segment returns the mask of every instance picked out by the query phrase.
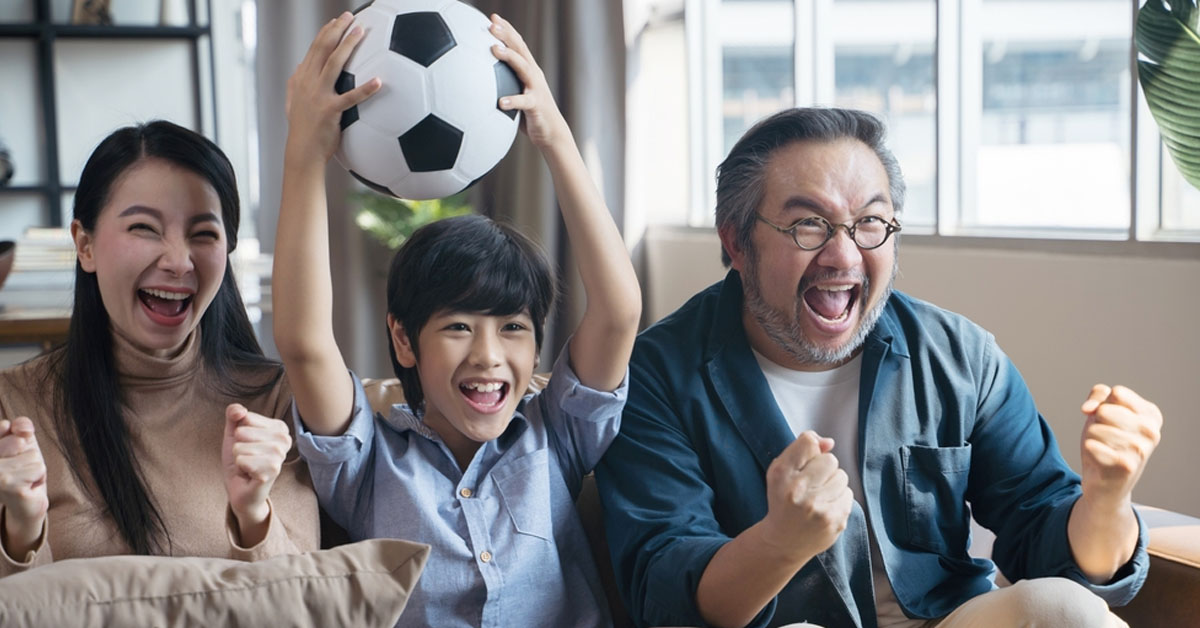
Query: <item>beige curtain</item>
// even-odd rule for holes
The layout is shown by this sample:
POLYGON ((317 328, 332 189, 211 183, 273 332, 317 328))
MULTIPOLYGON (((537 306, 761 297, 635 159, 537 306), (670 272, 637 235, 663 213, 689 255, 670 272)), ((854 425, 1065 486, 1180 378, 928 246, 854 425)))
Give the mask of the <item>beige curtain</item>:
MULTIPOLYGON (((485 13, 499 12, 523 34, 546 74, 557 101, 573 131, 586 162, 619 227, 623 226, 624 186, 625 53, 621 2, 617 0, 478 0, 471 3, 485 13)), ((328 169, 332 271, 334 276, 335 332, 348 365, 364 377, 382 377, 391 375, 383 320, 386 312, 385 279, 389 254, 355 227, 352 212, 345 200, 352 189, 350 177, 335 163, 328 169)), ((262 203, 258 224, 264 250, 273 250, 287 125, 284 110, 286 82, 320 26, 340 12, 357 8, 362 2, 339 0, 258 0, 258 73, 262 203)), ((521 135, 505 160, 473 190, 472 199, 478 212, 515 224, 543 245, 558 270, 564 294, 548 327, 542 358, 547 369, 582 314, 584 300, 556 203, 549 173, 535 148, 521 135)))

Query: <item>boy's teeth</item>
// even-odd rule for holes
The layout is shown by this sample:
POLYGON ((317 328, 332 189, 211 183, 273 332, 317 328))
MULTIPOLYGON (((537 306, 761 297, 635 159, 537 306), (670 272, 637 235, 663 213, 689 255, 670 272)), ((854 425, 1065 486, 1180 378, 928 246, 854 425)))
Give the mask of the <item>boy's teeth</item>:
POLYGON ((481 392, 494 392, 500 390, 504 386, 500 383, 469 383, 464 386, 481 392))
POLYGON ((142 289, 142 291, 154 297, 169 300, 183 300, 191 296, 185 293, 169 292, 150 288, 142 289))

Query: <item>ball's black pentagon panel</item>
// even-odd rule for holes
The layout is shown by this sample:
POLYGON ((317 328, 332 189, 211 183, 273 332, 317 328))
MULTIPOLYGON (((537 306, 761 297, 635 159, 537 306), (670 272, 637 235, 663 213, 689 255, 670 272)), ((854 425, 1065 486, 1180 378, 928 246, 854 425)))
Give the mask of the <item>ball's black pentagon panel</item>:
POLYGON ((394 195, 387 187, 373 182, 360 175, 351 169, 347 171, 357 180, 364 185, 381 194, 389 196, 394 195))
MULTIPOLYGON (((499 109, 498 100, 503 97, 517 95, 523 93, 524 89, 523 85, 515 73, 508 64, 501 61, 497 61, 494 66, 497 89, 497 108, 499 109)), ((517 114, 517 110, 504 110, 500 110, 514 120, 517 114)))
MULTIPOLYGON (((339 94, 343 94, 353 89, 356 85, 355 76, 348 72, 342 71, 335 83, 335 91, 339 94)), ((340 126, 341 130, 345 130, 348 126, 359 119, 357 104, 343 111, 340 122, 340 126)))
POLYGON ((439 58, 455 47, 456 41, 449 27, 438 12, 414 12, 397 15, 394 21, 389 48, 394 52, 409 58, 425 67, 429 67, 439 58))
POLYGON ((405 159, 411 172, 432 172, 454 168, 462 142, 463 132, 457 128, 434 115, 429 115, 411 129, 399 137, 399 143, 405 159))

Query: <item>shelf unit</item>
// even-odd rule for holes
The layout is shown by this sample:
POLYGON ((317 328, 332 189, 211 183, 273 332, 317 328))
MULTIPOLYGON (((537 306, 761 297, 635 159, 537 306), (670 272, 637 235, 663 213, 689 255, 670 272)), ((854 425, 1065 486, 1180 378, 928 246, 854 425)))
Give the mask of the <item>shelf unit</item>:
MULTIPOLYGON (((205 127, 205 92, 201 84, 207 79, 209 100, 216 94, 213 79, 215 60, 211 30, 212 2, 203 2, 203 20, 198 20, 197 0, 187 0, 188 26, 116 25, 83 25, 54 22, 51 0, 34 0, 34 20, 28 23, 0 23, 0 39, 23 39, 35 41, 37 98, 42 122, 39 140, 43 165, 42 179, 39 184, 0 186, 0 211, 4 206, 4 198, 19 194, 40 196, 44 203, 44 225, 58 227, 63 226, 63 195, 74 191, 74 185, 64 185, 60 164, 61 145, 60 141, 55 74, 56 43, 60 40, 103 40, 107 41, 170 40, 190 42, 190 69, 193 92, 193 118, 199 127, 205 127), (202 55, 207 55, 207 76, 203 76, 202 55)), ((209 103, 208 114, 214 129, 216 125, 216 101, 209 103)))

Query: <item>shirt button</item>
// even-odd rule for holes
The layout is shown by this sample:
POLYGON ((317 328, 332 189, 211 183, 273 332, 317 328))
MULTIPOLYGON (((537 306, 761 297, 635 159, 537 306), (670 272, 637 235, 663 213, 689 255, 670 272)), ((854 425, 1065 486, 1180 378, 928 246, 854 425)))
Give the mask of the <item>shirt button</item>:
POLYGON ((489 563, 492 558, 492 554, 487 551, 483 551, 480 555, 480 560, 485 563, 489 563))
POLYGON ((463 487, 460 491, 460 495, 464 498, 469 498, 473 495, 471 489, 463 487))

